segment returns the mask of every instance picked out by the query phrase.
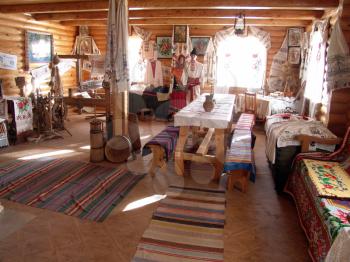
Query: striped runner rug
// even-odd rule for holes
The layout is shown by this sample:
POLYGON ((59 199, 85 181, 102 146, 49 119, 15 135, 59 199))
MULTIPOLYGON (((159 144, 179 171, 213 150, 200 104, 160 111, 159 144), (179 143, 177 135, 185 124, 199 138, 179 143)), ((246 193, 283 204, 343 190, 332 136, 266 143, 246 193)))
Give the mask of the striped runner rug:
POLYGON ((183 261, 211 261, 215 262, 224 261, 224 250, 223 235, 225 220, 225 191, 209 189, 170 186, 166 194, 166 198, 162 200, 154 213, 150 224, 144 233, 140 241, 135 255, 132 261, 137 262, 160 261, 174 262, 183 261))
POLYGON ((7 163, 0 163, 0 197, 34 207, 46 209, 85 219, 102 222, 113 209, 140 180, 145 175, 137 175, 124 168, 114 168, 101 166, 88 163, 63 159, 27 161, 15 161, 7 163))

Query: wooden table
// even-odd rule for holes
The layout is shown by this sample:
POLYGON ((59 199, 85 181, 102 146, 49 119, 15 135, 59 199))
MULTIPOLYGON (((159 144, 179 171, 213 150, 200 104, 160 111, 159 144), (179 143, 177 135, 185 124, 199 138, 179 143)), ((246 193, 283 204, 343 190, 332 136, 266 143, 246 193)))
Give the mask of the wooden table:
POLYGON ((234 108, 235 95, 223 94, 215 94, 214 98, 216 102, 214 109, 210 112, 204 112, 203 103, 205 99, 205 94, 203 94, 176 114, 174 117, 174 126, 180 126, 180 132, 175 151, 175 170, 177 174, 183 176, 184 174, 184 160, 188 160, 213 164, 215 168, 215 174, 214 179, 219 181, 223 168, 226 148, 225 137, 231 130, 233 112, 234 108), (209 129, 204 138, 196 153, 190 153, 184 152, 185 144, 191 130, 193 134, 193 139, 196 139, 196 133, 200 128, 207 128, 209 129), (213 135, 215 135, 216 155, 207 155, 210 141, 213 135))

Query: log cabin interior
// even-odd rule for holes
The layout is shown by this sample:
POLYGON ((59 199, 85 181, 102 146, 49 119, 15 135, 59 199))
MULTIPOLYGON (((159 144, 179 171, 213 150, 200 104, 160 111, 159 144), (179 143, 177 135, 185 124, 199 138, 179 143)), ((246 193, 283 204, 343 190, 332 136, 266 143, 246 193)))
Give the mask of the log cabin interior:
POLYGON ((173 0, 0 0, 0 261, 269 261, 350 261, 350 2, 346 0, 231 0, 173 0))

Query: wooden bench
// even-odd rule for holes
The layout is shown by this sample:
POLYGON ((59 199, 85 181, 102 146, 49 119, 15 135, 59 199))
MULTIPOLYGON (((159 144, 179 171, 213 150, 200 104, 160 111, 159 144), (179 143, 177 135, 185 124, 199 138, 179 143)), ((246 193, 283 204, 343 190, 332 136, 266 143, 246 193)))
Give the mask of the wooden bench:
POLYGON ((255 123, 255 116, 252 114, 243 113, 240 117, 236 125, 234 133, 232 137, 230 148, 227 150, 225 160, 224 166, 224 170, 228 175, 228 189, 232 189, 237 184, 239 184, 242 191, 246 193, 248 182, 249 176, 254 182, 255 178, 255 172, 254 157, 252 147, 252 129, 255 123))
POLYGON ((161 168, 165 168, 167 164, 166 163, 172 156, 175 150, 176 144, 179 134, 179 128, 177 127, 169 126, 154 137, 148 142, 145 145, 142 150, 142 156, 152 153, 153 157, 151 165, 149 172, 152 176, 155 174, 155 170, 157 167, 161 168))

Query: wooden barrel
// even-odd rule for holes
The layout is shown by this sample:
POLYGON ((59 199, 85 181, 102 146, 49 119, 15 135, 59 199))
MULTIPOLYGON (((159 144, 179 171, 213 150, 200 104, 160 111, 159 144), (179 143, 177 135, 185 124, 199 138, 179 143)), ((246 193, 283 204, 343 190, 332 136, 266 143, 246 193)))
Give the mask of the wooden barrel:
POLYGON ((103 126, 103 122, 95 119, 90 122, 90 161, 93 162, 100 162, 104 160, 104 143, 103 126))

